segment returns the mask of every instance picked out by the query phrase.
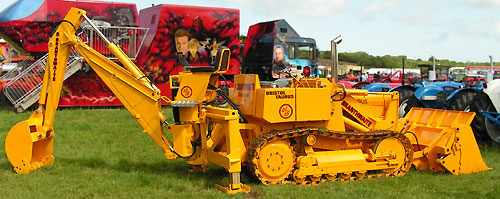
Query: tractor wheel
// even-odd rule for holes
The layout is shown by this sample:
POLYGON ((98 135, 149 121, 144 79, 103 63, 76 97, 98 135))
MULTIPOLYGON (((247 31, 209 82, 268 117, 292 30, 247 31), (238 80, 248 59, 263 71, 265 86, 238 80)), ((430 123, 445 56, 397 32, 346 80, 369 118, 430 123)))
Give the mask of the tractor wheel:
POLYGON ((469 112, 470 110, 470 106, 473 101, 474 98, 477 94, 477 92, 471 90, 467 90, 469 91, 460 92, 452 98, 448 107, 446 108, 449 110, 464 111, 469 112))
POLYGON ((423 107, 422 101, 421 103, 415 96, 412 96, 407 99, 401 102, 400 101, 399 112, 399 117, 402 118, 412 109, 410 108, 417 107, 423 107))
MULTIPOLYGON (((487 133, 492 140, 498 143, 500 143, 500 126, 494 121, 489 120, 491 119, 485 118, 485 123, 484 125, 487 133)), ((489 104, 486 110, 488 112, 497 112, 497 111, 493 105, 491 104, 489 104)))
POLYGON ((484 141, 488 139, 488 136, 486 132, 485 122, 485 118, 486 119, 484 115, 482 115, 481 111, 487 110, 488 106, 491 102, 488 96, 484 93, 481 93, 475 96, 470 106, 470 112, 475 112, 476 114, 471 124, 472 129, 477 140, 482 140, 484 141))
POLYGON ((411 89, 406 88, 406 90, 404 87, 403 89, 395 90, 399 92, 399 104, 401 105, 402 102, 408 99, 413 96, 415 91, 411 89))

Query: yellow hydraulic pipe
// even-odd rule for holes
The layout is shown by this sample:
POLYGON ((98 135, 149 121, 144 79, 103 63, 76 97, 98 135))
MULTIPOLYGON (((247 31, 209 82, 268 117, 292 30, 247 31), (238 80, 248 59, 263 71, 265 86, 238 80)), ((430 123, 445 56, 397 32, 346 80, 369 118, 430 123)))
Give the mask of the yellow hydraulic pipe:
POLYGON ((151 84, 144 75, 138 68, 122 50, 117 46, 113 43, 108 40, 102 33, 92 22, 84 13, 83 17, 87 22, 105 42, 106 43, 108 48, 123 65, 131 74, 131 75, 144 85, 152 89, 154 89, 151 84))
POLYGON ((144 78, 143 79, 144 75, 138 68, 122 50, 117 46, 113 43, 109 43, 108 47, 112 53, 116 56, 123 65, 132 75, 133 76, 138 79, 141 79, 141 82, 145 83, 146 86, 150 87, 150 83, 145 79, 144 78))

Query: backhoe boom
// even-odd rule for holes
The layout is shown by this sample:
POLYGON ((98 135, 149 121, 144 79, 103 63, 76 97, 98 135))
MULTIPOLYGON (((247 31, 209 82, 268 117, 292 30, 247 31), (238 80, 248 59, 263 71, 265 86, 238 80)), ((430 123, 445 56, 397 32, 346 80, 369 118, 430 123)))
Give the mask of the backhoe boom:
POLYGON ((54 134, 53 125, 55 114, 59 101, 70 49, 74 48, 79 52, 103 81, 118 98, 132 115, 162 150, 168 159, 178 158, 171 150, 173 143, 164 135, 163 124, 166 120, 161 109, 161 99, 160 90, 154 86, 123 52, 122 50, 101 35, 108 43, 108 47, 124 66, 124 68, 110 60, 93 49, 75 35, 77 28, 84 19, 94 27, 96 31, 100 33, 98 29, 93 26, 91 21, 87 18, 83 10, 72 8, 61 23, 49 41, 49 55, 39 102, 40 106, 31 116, 28 120, 19 123, 10 130, 6 140, 6 155, 17 173, 27 173, 44 165, 51 164, 54 160, 52 154, 53 138, 54 134))

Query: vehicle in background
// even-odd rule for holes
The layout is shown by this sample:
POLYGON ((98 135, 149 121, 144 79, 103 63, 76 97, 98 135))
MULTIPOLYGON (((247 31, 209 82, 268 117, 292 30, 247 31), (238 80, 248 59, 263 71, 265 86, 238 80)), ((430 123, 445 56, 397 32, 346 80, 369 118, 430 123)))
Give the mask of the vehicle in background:
POLYGON ((385 83, 402 83, 403 79, 410 79, 406 81, 416 81, 412 79, 417 79, 420 75, 420 69, 409 69, 405 68, 404 71, 405 78, 402 78, 402 68, 371 68, 364 71, 369 74, 369 82, 372 83, 376 82, 385 83), (375 77, 375 76, 379 71, 380 73, 380 77, 378 81, 375 77))
POLYGON ((353 88, 362 89, 366 89, 372 92, 376 92, 387 91, 387 89, 391 90, 393 88, 403 85, 413 84, 418 82, 420 73, 415 71, 416 70, 410 71, 406 71, 406 68, 404 76, 401 74, 402 70, 396 70, 391 76, 385 75, 380 75, 378 82, 374 75, 370 75, 368 78, 368 81, 362 82, 356 81, 354 82, 358 82, 353 85, 353 88), (365 87, 371 85, 368 89, 365 87))
POLYGON ((476 113, 475 117, 471 124, 471 126, 477 139, 486 140, 492 140, 500 144, 500 116, 499 112, 500 108, 500 79, 496 79, 491 81, 484 84, 483 88, 478 95, 474 97, 470 106, 470 111, 476 113))
MULTIPOLYGON (((100 25, 104 32, 111 40, 119 45, 127 55, 135 54, 140 46, 141 36, 138 31, 139 21, 136 5, 128 3, 97 1, 75 1, 53 0, 19 0, 0 13, 0 36, 4 39, 18 52, 28 54, 34 58, 33 63, 18 67, 23 70, 33 68, 33 71, 25 71, 28 76, 18 78, 23 81, 12 85, 16 88, 9 88, 14 97, 26 94, 41 86, 41 81, 38 70, 45 67, 46 61, 42 60, 48 51, 48 42, 51 33, 55 30, 71 7, 77 7, 88 10, 88 15, 93 22, 100 25)), ((121 102, 115 97, 85 62, 80 62, 75 59, 74 66, 77 70, 64 83, 59 106, 121 106, 121 102)), ((92 32, 84 22, 81 27, 80 37, 86 40, 92 47, 112 60, 116 60, 107 48, 101 43, 95 43, 96 35, 91 35, 92 32)), ((9 74, 9 77, 3 77, 0 81, 4 82, 10 82, 12 77, 18 74, 9 74)), ((135 55, 130 57, 134 59, 135 55)))
MULTIPOLYGON (((377 83, 372 83, 365 86, 361 89, 368 90, 368 92, 386 92, 390 91, 393 87, 392 87, 386 83, 379 83, 375 82, 377 83)), ((393 84, 395 83, 391 83, 389 84, 393 84)), ((357 83, 356 85, 358 85, 357 83)), ((400 85, 399 83, 398 85, 400 85)))
MULTIPOLYGON (((27 59, 31 59, 33 58, 29 56, 24 53, 20 53, 18 52, 10 45, 3 39, 0 36, 0 77, 12 70, 16 67, 17 63, 21 62, 27 59)), ((0 94, 2 89, 0 82, 0 94)))
POLYGON ((448 80, 450 81, 450 77, 451 77, 451 81, 459 82, 463 80, 466 75, 465 67, 453 67, 449 68, 449 76, 448 80))
MULTIPOLYGON (((135 4, 111 2, 80 2, 57 0, 38 0, 34 2, 26 0, 20 0, 11 6, 0 14, 0 35, 5 36, 10 43, 21 51, 40 57, 47 52, 47 42, 50 35, 38 33, 49 33, 56 28, 65 13, 73 6, 89 10, 88 15, 96 23, 101 25, 101 29, 106 36, 116 42, 126 36, 133 39, 130 35, 135 34, 136 41, 134 47, 135 55, 131 58, 150 79, 154 81, 163 94, 170 97, 172 93, 168 83, 170 75, 174 75, 180 72, 182 68, 177 58, 179 51, 183 54, 190 65, 194 67, 213 64, 216 51, 223 45, 231 49, 230 67, 219 82, 231 87, 233 76, 243 71, 259 74, 263 80, 274 80, 280 77, 272 76, 271 68, 276 65, 275 46, 282 46, 284 60, 287 64, 282 72, 292 75, 316 77, 320 74, 317 65, 317 53, 315 39, 300 37, 285 20, 278 20, 260 23, 249 28, 249 36, 246 40, 245 49, 247 57, 243 57, 246 68, 240 67, 239 10, 235 9, 192 6, 170 5, 163 4, 144 9, 138 15, 135 4), (137 30, 119 31, 114 33, 103 30, 122 27, 149 28, 148 32, 138 36, 137 30)), ((64 83, 60 106, 122 106, 121 102, 107 88, 87 64, 83 62, 79 70, 69 77, 64 83)), ((92 48, 103 54, 110 54, 105 46, 94 41, 97 36, 82 34, 92 48)), ((129 47, 117 42, 127 54, 129 47)), ((117 61, 112 56, 107 58, 117 61)), ((30 92, 23 89, 23 93, 30 92)))
POLYGON ((327 66, 320 65, 319 67, 318 65, 318 77, 323 78, 331 78, 331 68, 327 66))
POLYGON ((473 99, 477 94, 480 88, 481 87, 468 87, 463 83, 444 81, 429 82, 422 79, 419 83, 411 85, 405 85, 394 88, 390 91, 398 91, 400 94, 400 117, 404 117, 409 112, 411 108, 416 107, 432 108, 448 110, 466 111, 470 111, 470 105, 473 99))
MULTIPOLYGON (((240 67, 239 58, 239 10, 233 9, 190 6, 168 5, 159 5, 141 10, 141 17, 139 17, 135 4, 111 2, 82 2, 55 0, 38 0, 34 1, 22 0, 12 5, 0 14, 0 34, 18 49, 39 57, 47 52, 48 34, 37 34, 41 32, 49 33, 55 29, 66 12, 72 7, 77 7, 89 10, 88 15, 103 33, 107 37, 119 45, 150 79, 154 81, 164 95, 171 97, 171 91, 168 84, 169 76, 177 74, 182 68, 177 60, 177 52, 183 52, 187 61, 193 66, 208 65, 214 61, 214 54, 222 44, 232 50, 229 68, 225 76, 230 81, 233 74, 239 74, 240 67)), ((84 70, 78 70, 64 82, 62 96, 59 106, 121 106, 121 103, 96 75, 86 63, 78 62, 82 65, 76 67, 84 70)), ((111 60, 117 61, 103 43, 97 40, 98 36, 89 34, 87 24, 82 22, 83 33, 81 37, 100 53, 105 55, 111 60)), ((22 88, 22 95, 35 87, 27 89, 22 88)), ((26 84, 33 85, 30 78, 26 84)), ((5 83, 11 79, 1 79, 5 83)), ((42 60, 40 66, 46 63, 42 60)), ((227 81, 228 86, 233 84, 227 81)))
MULTIPOLYGON (((421 80, 417 83, 409 85, 403 85, 392 89, 391 91, 398 91, 400 94, 400 117, 402 117, 408 113, 412 107, 417 107, 432 108, 449 110, 468 111, 470 108, 470 103, 478 91, 478 88, 473 88, 461 83, 448 81, 449 79, 449 72, 451 67, 438 65, 435 66, 436 71, 433 71, 434 65, 423 64, 418 66, 421 70, 421 80), (429 80, 429 77, 435 77, 435 80, 429 80)), ((452 69, 453 71, 457 71, 456 69, 452 69)))
POLYGON ((484 75, 476 74, 469 74, 465 76, 464 76, 461 82, 465 84, 466 87, 476 87, 481 86, 485 81, 486 83, 486 78, 484 75))
POLYGON ((420 79, 422 79, 428 81, 448 81, 449 72, 450 66, 439 65, 439 64, 435 66, 436 71, 433 72, 433 65, 431 64, 421 64, 417 66, 420 68, 420 75, 421 73, 420 79), (435 79, 432 79, 430 75, 432 73, 433 75, 434 73, 435 79))
MULTIPOLYGON (((491 68, 491 66, 466 66, 465 69, 467 75, 470 76, 476 75, 480 75, 484 77, 487 76, 488 72, 491 68)), ((493 79, 500 79, 500 66, 493 66, 493 79)))
POLYGON ((288 78, 294 75, 302 77, 319 77, 319 71, 317 61, 317 57, 318 53, 315 40, 311 38, 302 37, 283 19, 259 23, 249 27, 243 50, 243 55, 242 72, 245 74, 258 74, 260 79, 266 81, 272 81, 281 78, 288 78))
POLYGON ((229 68, 224 75, 228 85, 232 86, 233 75, 240 74, 240 57, 239 26, 239 10, 235 9, 192 6, 162 4, 140 10, 139 16, 141 27, 148 28, 149 30, 138 56, 136 63, 142 71, 154 81, 157 87, 161 90, 163 95, 171 97, 172 95, 169 83, 169 76, 177 74, 182 71, 182 65, 178 60, 179 53, 183 54, 187 62, 193 67, 200 66, 207 66, 214 63, 217 51, 221 46, 225 46, 231 50, 231 54, 229 68))

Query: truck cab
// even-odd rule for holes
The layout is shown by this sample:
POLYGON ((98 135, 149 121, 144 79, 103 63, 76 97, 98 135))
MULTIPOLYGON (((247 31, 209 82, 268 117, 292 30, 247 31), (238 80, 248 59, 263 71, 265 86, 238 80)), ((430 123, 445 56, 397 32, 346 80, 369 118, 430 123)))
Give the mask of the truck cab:
POLYGON ((315 40, 311 38, 302 37, 283 19, 271 21, 259 23, 251 26, 250 25, 243 49, 243 62, 242 73, 247 74, 258 74, 260 79, 267 81, 283 78, 288 78, 296 75, 302 77, 319 77, 317 59, 318 53, 315 40))

